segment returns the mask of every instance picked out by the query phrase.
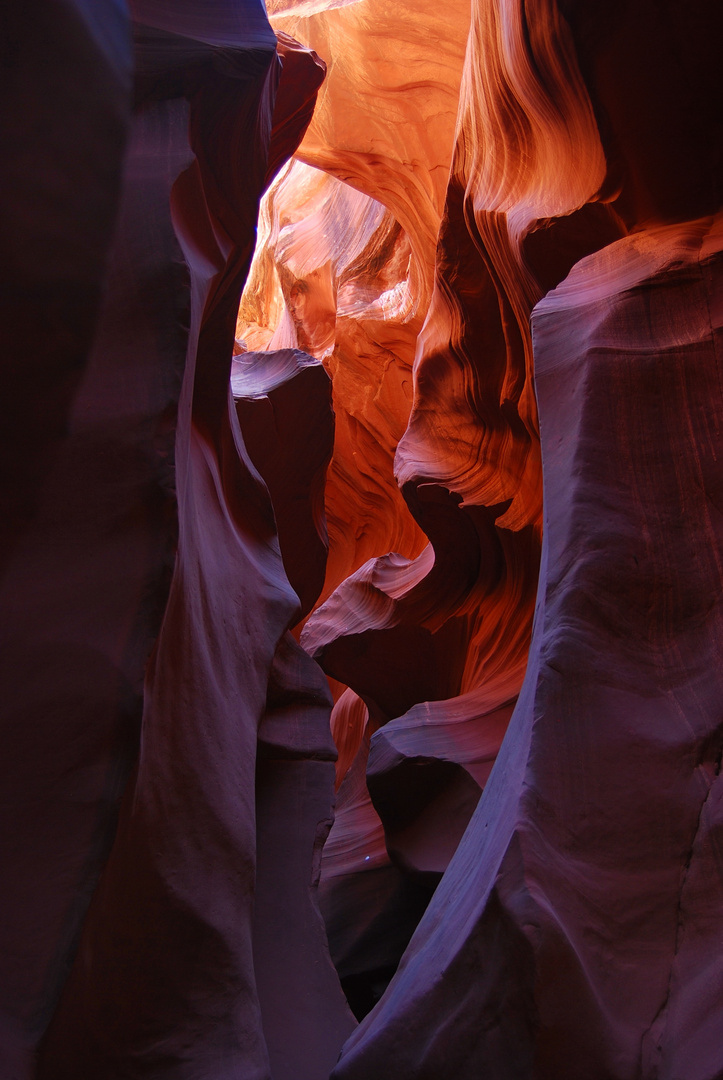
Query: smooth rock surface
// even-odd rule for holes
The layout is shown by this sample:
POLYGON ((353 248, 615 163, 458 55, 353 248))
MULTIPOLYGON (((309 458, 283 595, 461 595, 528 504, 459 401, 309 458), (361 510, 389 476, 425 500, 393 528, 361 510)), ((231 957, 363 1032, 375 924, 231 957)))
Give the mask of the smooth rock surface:
POLYGON ((720 216, 634 235, 585 260, 534 310, 533 325, 545 477, 546 535, 531 655, 525 682, 499 758, 472 822, 382 1002, 348 1041, 334 1078, 461 1076, 579 1078, 581 1071, 592 1080, 690 1076, 710 1080, 720 1075, 721 1049, 712 1018, 721 994, 715 926, 701 884, 720 896, 720 864, 715 855, 723 732, 720 715, 722 611, 717 590, 723 541, 720 407, 722 233, 720 216), (706 978, 708 1008, 701 1007, 701 979, 706 978))
POLYGON ((14 346, 36 334, 32 369, 21 352, 4 351, 22 435, 13 449, 34 443, 22 469, 3 472, 3 528, 8 527, 2 590, 3 819, 2 1074, 8 1078, 249 1076, 325 1078, 352 1023, 333 970, 314 897, 314 869, 332 810, 334 751, 327 728, 331 699, 322 674, 286 633, 298 615, 298 600, 284 573, 269 494, 244 447, 228 384, 239 295, 251 260, 259 195, 302 137, 325 69, 316 56, 288 38, 278 46, 260 3, 132 5, 136 86, 129 81, 131 32, 122 5, 61 5, 37 19, 35 42, 15 14, 2 19, 17 56, 2 87, 15 140, 5 203, 17 212, 4 236, 13 251, 18 320, 6 322, 14 346), (306 993, 302 1040, 278 1040, 286 1008, 268 940, 280 926, 313 928, 298 935, 294 965, 306 993), (294 758, 287 732, 312 727, 297 748, 301 760, 263 761, 273 776, 256 791, 257 739, 262 717, 268 720, 265 745, 294 758), (278 831, 297 801, 293 854, 279 882, 278 831), (258 888, 280 894, 255 921, 256 851, 264 843, 258 888), (37 330, 45 320, 48 362, 38 377, 37 330), (23 122, 39 139, 34 148, 23 138, 23 122), (22 99, 36 66, 35 94, 22 99), (42 47, 54 60, 37 65, 42 47))

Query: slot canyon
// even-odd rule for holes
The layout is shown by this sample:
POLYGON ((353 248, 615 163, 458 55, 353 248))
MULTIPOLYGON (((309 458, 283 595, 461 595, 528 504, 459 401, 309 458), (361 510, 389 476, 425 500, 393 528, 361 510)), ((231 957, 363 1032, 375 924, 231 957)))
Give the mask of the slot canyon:
POLYGON ((0 716, 0 1080, 723 1080, 723 11, 718 0, 263 0, 37 0, 0 11, 0 359, 0 716))

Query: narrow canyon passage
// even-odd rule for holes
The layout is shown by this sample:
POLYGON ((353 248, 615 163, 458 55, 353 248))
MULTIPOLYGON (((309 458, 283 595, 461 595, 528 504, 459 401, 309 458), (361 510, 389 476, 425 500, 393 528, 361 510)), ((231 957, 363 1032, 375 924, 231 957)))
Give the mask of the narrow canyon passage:
POLYGON ((573 0, 213 0, 64 0, 0 19, 3 249, 0 681, 4 741, 0 809, 0 1080, 719 1080, 723 1073, 722 645, 723 106, 718 52, 723 20, 715 0, 594 4, 573 0))

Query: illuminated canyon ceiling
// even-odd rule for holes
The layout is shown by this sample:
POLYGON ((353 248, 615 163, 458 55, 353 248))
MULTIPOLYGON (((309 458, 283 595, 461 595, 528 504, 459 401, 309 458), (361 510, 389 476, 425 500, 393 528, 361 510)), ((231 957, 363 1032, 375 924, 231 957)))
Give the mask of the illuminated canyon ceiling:
POLYGON ((9 4, 0 19, 2 453, 0 533, 1 709, 0 1080, 719 1080, 723 1074, 723 172, 722 13, 717 0, 399 0, 218 0, 59 0, 32 8, 9 4))

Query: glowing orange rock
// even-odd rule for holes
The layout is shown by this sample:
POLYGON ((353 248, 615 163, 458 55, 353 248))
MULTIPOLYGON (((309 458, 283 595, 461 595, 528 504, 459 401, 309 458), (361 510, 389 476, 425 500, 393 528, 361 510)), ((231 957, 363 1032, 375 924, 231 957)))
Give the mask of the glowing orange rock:
POLYGON ((316 909, 317 874, 334 957, 358 1016, 378 1001, 434 889, 442 881, 383 1000, 347 1044, 334 1075, 341 1080, 507 1077, 564 1080, 718 1080, 721 1074, 721 609, 722 180, 719 6, 538 0, 408 1, 273 0, 278 42, 259 2, 135 1, 135 85, 121 5, 64 3, 29 25, 13 12, 3 16, 3 135, 14 157, 3 177, 3 302, 5 467, 2 480, 4 840, 13 862, 2 896, 1 1071, 11 1077, 325 1078, 353 1022, 339 992, 316 909), (345 689, 331 714, 339 754, 337 821, 321 854, 331 814, 330 689, 288 628, 322 596, 302 640, 345 689), (311 123, 298 158, 279 178, 264 209, 263 241, 233 335, 239 293, 250 259, 257 199, 311 123), (327 563, 321 491, 332 439, 328 371, 337 419, 325 495, 332 549, 327 563), (541 553, 541 447, 545 473, 545 546, 541 553), (48 338, 38 375, 36 325, 48 338), (324 61, 330 76, 311 122, 324 61))
MULTIPOLYGON (((302 641, 332 677, 357 691, 384 730, 371 735, 371 786, 398 863, 421 868, 424 856, 403 852, 398 824, 415 759, 434 759, 439 780, 413 803, 428 825, 445 805, 459 805, 459 822, 444 842, 431 840, 427 866, 443 871, 493 763, 525 669, 540 552, 541 479, 529 325, 531 306, 583 255, 620 237, 625 226, 606 206, 590 204, 605 177, 605 160, 567 27, 552 4, 540 4, 531 37, 515 4, 495 3, 474 6, 463 73, 460 46, 468 27, 466 12, 414 13, 440 29, 434 57, 412 29, 406 7, 394 12, 394 24, 372 3, 325 11, 318 5, 278 5, 275 20, 321 52, 330 65, 325 92, 298 157, 329 172, 327 176, 294 163, 267 199, 261 241, 240 314, 239 335, 252 348, 303 347, 324 358, 333 381, 338 432, 326 491, 331 552, 322 606, 308 622, 302 641), (418 82, 400 99, 401 66, 389 64, 391 41, 400 57, 414 49, 418 82), (456 131, 440 103, 460 94, 456 131), (398 487, 418 528, 404 511, 398 487)), ((354 826, 373 849, 377 817, 369 804, 354 826)), ((348 804, 342 799, 335 831, 348 835, 348 804)), ((349 746, 360 746, 362 726, 347 734, 349 746)))
POLYGON ((323 360, 333 380, 336 421, 335 449, 327 481, 325 502, 330 542, 330 556, 324 595, 371 556, 392 548, 414 555, 425 543, 404 505, 393 475, 393 453, 406 425, 411 401, 411 367, 414 344, 420 321, 409 280, 409 245, 403 233, 381 204, 324 173, 295 161, 278 180, 264 201, 257 252, 240 309, 236 338, 249 349, 301 348, 323 360))
POLYGON ((371 557, 393 550, 412 558, 424 547, 424 538, 406 510, 393 477, 392 457, 406 426, 412 399, 411 371, 416 339, 427 309, 432 284, 435 247, 453 144, 457 101, 469 15, 467 4, 401 4, 391 10, 375 0, 324 10, 324 4, 272 3, 269 10, 274 25, 315 49, 329 65, 325 89, 297 158, 325 172, 315 174, 295 164, 269 197, 256 264, 242 304, 239 334, 252 347, 298 347, 323 356, 334 381, 337 440, 327 488, 330 552, 325 595, 371 557))
POLYGON ((317 51, 328 64, 328 78, 313 120, 297 155, 301 160, 335 176, 383 204, 405 232, 411 245, 413 290, 425 310, 431 288, 434 252, 454 140, 460 80, 469 20, 469 5, 456 0, 441 6, 429 0, 404 0, 392 7, 378 0, 334 6, 317 3, 288 3, 283 0, 269 4, 271 23, 317 51))
POLYGON ((546 288, 557 283, 579 257, 619 237, 625 228, 607 207, 584 206, 600 184, 605 167, 591 109, 563 22, 540 19, 552 38, 532 42, 540 51, 538 76, 531 76, 519 16, 502 4, 474 9, 462 89, 456 148, 437 247, 435 286, 427 318, 416 346, 413 408, 395 457, 395 475, 413 515, 432 543, 414 563, 391 555, 370 562, 345 581, 309 621, 302 641, 333 677, 351 686, 388 727, 371 736, 371 787, 398 861, 424 865, 418 837, 415 856, 403 855, 398 839, 405 777, 415 759, 436 757, 440 779, 415 806, 429 824, 442 810, 441 796, 466 808, 444 844, 430 834, 428 866, 443 870, 490 770, 524 674, 539 563, 541 496, 540 456, 531 376, 530 309, 546 288), (539 71, 546 71, 548 84, 561 87, 560 111, 551 120, 540 100, 539 71), (396 732, 404 733, 402 754, 393 749, 396 732), (519 93, 503 111, 511 85, 519 93), (425 738, 433 716, 435 738, 425 738))

